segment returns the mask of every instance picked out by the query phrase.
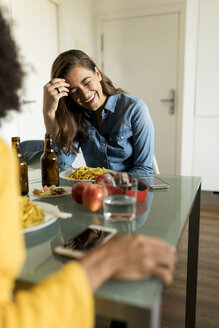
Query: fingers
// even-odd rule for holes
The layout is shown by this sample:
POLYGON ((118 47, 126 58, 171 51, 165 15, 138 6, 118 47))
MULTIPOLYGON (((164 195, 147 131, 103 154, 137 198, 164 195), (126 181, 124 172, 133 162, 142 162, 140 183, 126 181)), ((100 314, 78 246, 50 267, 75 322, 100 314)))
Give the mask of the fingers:
POLYGON ((70 85, 64 80, 66 79, 58 78, 54 78, 44 85, 44 96, 43 109, 44 115, 48 116, 48 113, 55 113, 58 107, 59 101, 62 97, 64 97, 68 96, 69 92, 69 87, 70 85))
POLYGON ((172 282, 173 278, 173 271, 168 269, 169 268, 163 267, 158 267, 160 266, 156 267, 155 267, 153 271, 152 275, 160 279, 167 285, 168 285, 172 282))
POLYGON ((51 79, 44 87, 44 90, 49 93, 49 94, 53 96, 57 96, 58 94, 58 98, 60 98, 64 96, 67 96, 69 92, 69 89, 68 89, 70 85, 66 82, 65 83, 65 79, 57 78, 53 78, 55 79, 51 79))
POLYGON ((55 95, 60 94, 58 95, 62 97, 64 96, 68 96, 69 91, 70 90, 65 87, 59 86, 60 87, 56 86, 58 87, 48 88, 48 93, 49 91, 50 95, 57 96, 55 95))
POLYGON ((115 245, 111 244, 110 254, 113 250, 113 255, 115 259, 118 258, 117 261, 118 268, 117 269, 114 276, 125 279, 135 279, 146 278, 150 277, 155 276, 163 280, 165 284, 169 284, 172 280, 176 262, 176 253, 175 248, 158 238, 145 236, 141 235, 134 235, 130 236, 123 236, 114 241, 115 245))
POLYGON ((176 250, 170 245, 161 240, 156 240, 158 241, 153 241, 151 253, 154 255, 152 255, 158 265, 165 266, 172 270, 175 268, 176 258, 176 250))
POLYGON ((63 83, 67 85, 68 87, 69 85, 66 81, 65 83, 65 79, 61 78, 54 78, 50 80, 45 86, 52 86, 56 87, 62 85, 63 83))
POLYGON ((145 250, 146 248, 144 259, 143 258, 145 269, 146 271, 150 270, 152 276, 157 276, 162 279, 165 283, 169 283, 169 282, 172 278, 176 263, 176 249, 162 240, 157 238, 150 237, 146 239, 145 238, 145 243, 147 243, 147 245, 145 245, 145 250))

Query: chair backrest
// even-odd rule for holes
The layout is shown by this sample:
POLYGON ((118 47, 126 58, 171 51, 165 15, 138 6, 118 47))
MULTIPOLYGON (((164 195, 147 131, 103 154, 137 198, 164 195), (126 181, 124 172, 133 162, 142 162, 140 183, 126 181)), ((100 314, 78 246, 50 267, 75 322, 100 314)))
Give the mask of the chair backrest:
POLYGON ((23 156, 26 160, 28 164, 35 164, 39 162, 40 162, 40 157, 44 151, 44 140, 27 140, 20 143, 23 156))
POLYGON ((154 156, 152 162, 153 167, 155 175, 156 174, 160 174, 159 168, 157 162, 155 155, 154 156))

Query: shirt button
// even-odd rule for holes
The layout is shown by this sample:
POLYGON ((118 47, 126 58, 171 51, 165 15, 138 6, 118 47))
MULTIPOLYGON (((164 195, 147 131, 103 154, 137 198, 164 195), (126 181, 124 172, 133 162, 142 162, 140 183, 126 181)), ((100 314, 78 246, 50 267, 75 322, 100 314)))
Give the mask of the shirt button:
POLYGON ((121 136, 120 139, 124 139, 124 136, 121 136))
POLYGON ((104 160, 104 163, 106 163, 106 160, 104 160))
POLYGON ((102 142, 102 146, 105 146, 107 144, 103 143, 102 142))

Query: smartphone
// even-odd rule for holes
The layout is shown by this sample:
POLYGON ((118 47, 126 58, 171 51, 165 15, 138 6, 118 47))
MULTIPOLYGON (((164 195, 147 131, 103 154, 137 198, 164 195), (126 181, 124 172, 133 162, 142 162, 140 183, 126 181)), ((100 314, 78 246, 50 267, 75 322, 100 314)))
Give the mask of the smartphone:
POLYGON ((165 182, 159 178, 154 176, 149 176, 151 177, 145 177, 144 180, 148 186, 150 190, 151 189, 165 189, 169 188, 169 187, 168 183, 165 182))
POLYGON ((54 253, 68 257, 79 259, 83 257, 87 251, 88 251, 101 245, 105 243, 109 240, 114 236, 116 235, 117 231, 117 230, 113 228, 96 225, 89 225, 87 228, 80 233, 74 237, 70 239, 63 245, 56 246, 54 249, 54 253))

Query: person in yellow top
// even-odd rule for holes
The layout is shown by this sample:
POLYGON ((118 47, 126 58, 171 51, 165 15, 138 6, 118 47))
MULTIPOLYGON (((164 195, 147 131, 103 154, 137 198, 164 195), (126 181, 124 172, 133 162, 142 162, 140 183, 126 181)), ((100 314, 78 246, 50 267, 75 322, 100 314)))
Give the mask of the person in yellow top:
MULTIPOLYGON (((0 138, 0 327, 8 328, 61 327, 87 328, 94 327, 94 306, 93 293, 103 282, 112 277, 117 277, 125 279, 136 279, 144 277, 155 276, 167 283, 172 281, 176 258, 174 248, 157 238, 135 235, 115 238, 96 250, 92 251, 79 262, 70 261, 59 271, 27 291, 23 290, 13 293, 16 278, 19 274, 25 257, 25 250, 23 236, 20 232, 18 202, 19 193, 18 172, 18 167, 15 155, 8 147, 4 141, 0 138)), ((19 99, 16 92, 22 87, 23 71, 19 63, 15 44, 11 37, 9 27, 0 10, 0 118, 4 118, 9 110, 19 110, 19 99)))

